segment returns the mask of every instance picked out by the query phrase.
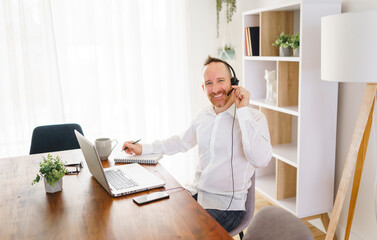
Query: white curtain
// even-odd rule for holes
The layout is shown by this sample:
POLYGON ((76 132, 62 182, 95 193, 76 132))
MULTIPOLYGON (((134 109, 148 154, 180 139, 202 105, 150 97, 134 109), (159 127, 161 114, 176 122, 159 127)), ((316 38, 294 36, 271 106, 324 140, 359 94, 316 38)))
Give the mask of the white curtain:
MULTIPOLYGON (((0 157, 28 154, 32 132, 35 127, 41 125, 75 122, 81 125, 86 136, 93 142, 95 138, 104 137, 116 138, 121 144, 124 140, 132 140, 141 138, 144 143, 179 133, 189 126, 191 118, 190 109, 188 51, 188 5, 187 0, 54 0, 0 0, 0 7, 0 157)), ((163 161, 167 167, 179 171, 179 179, 183 184, 191 180, 193 165, 192 153, 176 156, 177 161, 163 161)))

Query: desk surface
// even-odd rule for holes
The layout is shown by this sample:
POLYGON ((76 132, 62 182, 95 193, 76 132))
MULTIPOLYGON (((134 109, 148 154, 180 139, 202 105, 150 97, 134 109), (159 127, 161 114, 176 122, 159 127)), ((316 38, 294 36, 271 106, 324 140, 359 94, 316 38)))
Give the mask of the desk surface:
MULTIPOLYGON (((179 184, 160 164, 156 166, 144 166, 150 171, 163 179, 166 183, 165 189, 169 189, 170 198, 141 206, 136 205, 132 200, 133 197, 156 191, 165 190, 162 188, 113 199, 91 175, 86 165, 78 175, 68 175, 63 178, 63 191, 52 194, 45 193, 43 181, 32 186, 31 182, 35 177, 39 167, 39 163, 42 159, 42 154, 26 156, 0 159, 0 235, 2 239, 119 239, 232 239, 228 233, 214 220, 210 216, 179 184)), ((53 153, 62 157, 63 161, 84 160, 81 150, 72 150, 53 153)), ((102 161, 105 168, 113 165, 113 161, 102 161)))

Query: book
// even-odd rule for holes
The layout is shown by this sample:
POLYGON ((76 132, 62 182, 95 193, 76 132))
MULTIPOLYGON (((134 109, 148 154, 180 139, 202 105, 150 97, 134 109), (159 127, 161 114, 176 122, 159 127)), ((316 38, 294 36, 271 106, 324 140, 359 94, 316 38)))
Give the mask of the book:
POLYGON ((245 28, 245 52, 246 56, 249 56, 249 52, 248 41, 248 35, 247 31, 248 33, 248 28, 245 28))
POLYGON ((259 46, 260 28, 258 27, 249 27, 250 37, 251 44, 251 48, 252 56, 259 56, 259 46))
POLYGON ((252 56, 251 40, 250 35, 250 30, 248 27, 244 30, 246 31, 247 51, 247 56, 252 56))
POLYGON ((160 159, 162 158, 162 154, 156 154, 136 155, 129 155, 123 151, 121 153, 117 155, 114 159, 115 163, 130 163, 149 164, 157 164, 160 159))

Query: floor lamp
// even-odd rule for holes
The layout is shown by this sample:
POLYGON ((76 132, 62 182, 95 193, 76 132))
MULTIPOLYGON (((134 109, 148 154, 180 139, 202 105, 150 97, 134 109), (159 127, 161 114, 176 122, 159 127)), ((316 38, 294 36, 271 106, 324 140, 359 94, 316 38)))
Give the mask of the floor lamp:
POLYGON ((336 197, 326 237, 326 240, 333 239, 347 191, 350 183, 353 183, 349 208, 345 235, 345 239, 349 239, 350 232, 364 163, 372 123, 374 103, 377 87, 377 46, 376 42, 377 36, 377 29, 373 26, 377 21, 377 11, 369 11, 367 12, 355 12, 326 16, 321 19, 321 78, 328 81, 362 83, 366 84, 366 88, 363 101, 361 107, 351 141, 336 197), (354 169, 355 171, 352 182, 352 175, 354 169))

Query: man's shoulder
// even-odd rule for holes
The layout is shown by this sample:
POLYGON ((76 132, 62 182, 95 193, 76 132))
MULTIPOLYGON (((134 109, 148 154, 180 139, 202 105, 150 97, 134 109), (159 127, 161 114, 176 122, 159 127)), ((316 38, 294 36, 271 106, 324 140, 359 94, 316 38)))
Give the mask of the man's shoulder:
POLYGON ((247 117, 245 116, 249 116, 253 118, 254 119, 265 118, 265 117, 264 113, 260 110, 253 107, 251 106, 253 105, 249 105, 249 106, 238 109, 237 114, 239 116, 241 115, 247 117))

